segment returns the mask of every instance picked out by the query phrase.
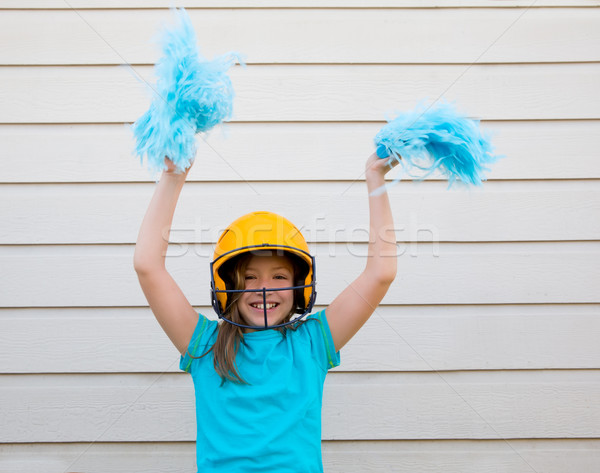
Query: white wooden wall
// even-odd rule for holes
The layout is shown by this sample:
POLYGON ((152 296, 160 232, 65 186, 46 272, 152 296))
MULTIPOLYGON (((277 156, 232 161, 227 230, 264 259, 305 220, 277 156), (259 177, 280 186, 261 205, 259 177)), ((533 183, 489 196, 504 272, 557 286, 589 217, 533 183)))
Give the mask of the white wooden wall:
MULTIPOLYGON (((588 473, 600 469, 600 17, 598 0, 324 0, 186 0, 178 3, 188 9, 207 57, 234 50, 245 53, 248 66, 231 71, 237 92, 235 120, 202 143, 174 220, 168 265, 194 306, 208 314, 208 267, 212 246, 220 229, 238 215, 257 208, 281 212, 302 227, 318 259, 319 303, 325 306, 365 263, 367 212, 362 170, 375 134, 388 114, 413 108, 421 99, 454 101, 496 135, 497 149, 507 157, 496 165, 483 189, 447 191, 444 181, 405 182, 390 191, 398 232, 400 274, 381 307, 343 352, 343 364, 327 379, 323 418, 325 472, 588 473)), ((148 310, 132 267, 134 241, 155 184, 131 154, 132 142, 124 123, 132 123, 148 106, 148 97, 136 74, 149 81, 158 53, 149 40, 169 15, 167 0, 0 0, 0 473, 194 472, 194 427, 192 380, 177 370, 178 356, 148 310)))

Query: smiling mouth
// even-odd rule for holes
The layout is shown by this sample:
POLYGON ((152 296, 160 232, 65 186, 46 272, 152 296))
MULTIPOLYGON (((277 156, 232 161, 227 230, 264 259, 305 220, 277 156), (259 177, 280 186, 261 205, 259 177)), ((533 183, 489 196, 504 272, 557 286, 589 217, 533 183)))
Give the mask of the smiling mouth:
POLYGON ((266 310, 268 310, 276 307, 280 304, 276 303, 267 303, 266 306, 262 303, 253 303, 255 304, 250 304, 251 306, 252 307, 256 309, 263 310, 266 308, 266 310))

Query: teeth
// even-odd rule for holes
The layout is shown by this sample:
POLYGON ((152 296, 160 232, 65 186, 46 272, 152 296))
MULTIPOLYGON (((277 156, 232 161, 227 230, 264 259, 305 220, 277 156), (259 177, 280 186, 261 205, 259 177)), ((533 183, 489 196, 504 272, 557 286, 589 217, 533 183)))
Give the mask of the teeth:
MULTIPOLYGON (((252 304, 252 307, 259 309, 264 309, 264 304, 260 303, 258 304, 252 304)), ((278 304, 272 303, 268 303, 266 306, 267 310, 272 308, 276 306, 278 304)))

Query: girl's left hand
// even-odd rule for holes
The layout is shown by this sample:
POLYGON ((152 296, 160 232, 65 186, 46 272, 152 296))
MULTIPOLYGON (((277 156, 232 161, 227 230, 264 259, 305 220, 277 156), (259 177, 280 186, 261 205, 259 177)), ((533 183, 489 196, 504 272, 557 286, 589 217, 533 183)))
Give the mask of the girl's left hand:
POLYGON ((399 163, 394 159, 390 160, 390 157, 384 158, 379 158, 377 154, 373 152, 367 160, 365 168, 365 172, 367 180, 374 179, 379 180, 383 180, 386 173, 395 167, 399 163))

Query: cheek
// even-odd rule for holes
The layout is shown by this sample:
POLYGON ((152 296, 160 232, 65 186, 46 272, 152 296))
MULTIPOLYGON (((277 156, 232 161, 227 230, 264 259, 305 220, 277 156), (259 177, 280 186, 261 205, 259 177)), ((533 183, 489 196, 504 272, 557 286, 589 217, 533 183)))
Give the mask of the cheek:
POLYGON ((283 299, 284 299, 286 306, 290 306, 290 309, 293 305, 294 301, 294 295, 293 291, 285 291, 285 295, 283 299))

